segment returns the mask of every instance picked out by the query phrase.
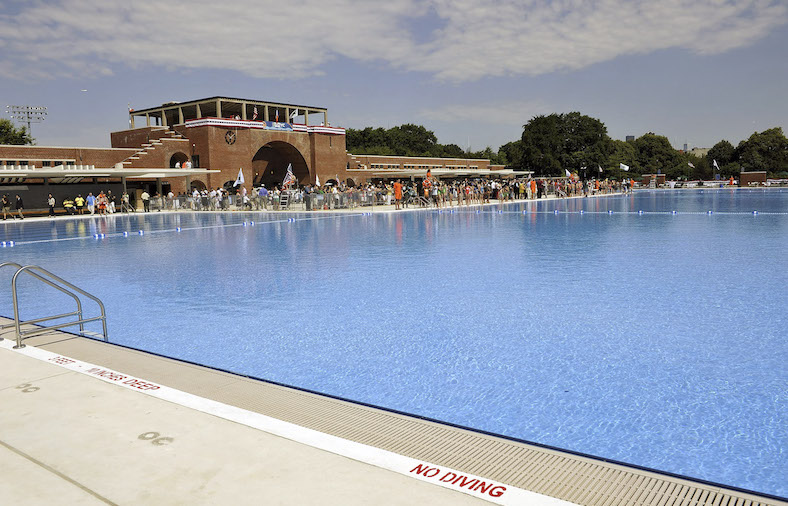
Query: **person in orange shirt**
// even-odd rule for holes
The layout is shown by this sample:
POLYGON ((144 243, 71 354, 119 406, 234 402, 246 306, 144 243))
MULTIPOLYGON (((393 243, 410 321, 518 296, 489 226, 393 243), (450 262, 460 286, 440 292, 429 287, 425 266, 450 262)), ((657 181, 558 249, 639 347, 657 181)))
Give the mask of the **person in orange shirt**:
POLYGON ((395 202, 395 210, 400 210, 400 208, 402 197, 402 185, 400 180, 396 180, 394 184, 393 183, 395 202))

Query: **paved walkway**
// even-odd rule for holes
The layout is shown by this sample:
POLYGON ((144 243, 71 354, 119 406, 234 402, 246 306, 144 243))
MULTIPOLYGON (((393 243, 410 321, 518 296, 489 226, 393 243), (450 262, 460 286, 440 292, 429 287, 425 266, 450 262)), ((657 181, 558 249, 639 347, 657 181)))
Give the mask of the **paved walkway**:
MULTIPOLYGON (((406 212, 429 210, 433 211, 440 210, 434 207, 426 208, 414 206, 404 207, 397 211, 394 205, 380 205, 340 209, 321 209, 306 211, 303 205, 299 204, 288 210, 246 210, 238 209, 234 206, 227 210, 217 211, 194 211, 190 209, 168 210, 153 210, 147 213, 139 209, 131 213, 116 212, 105 216, 144 215, 154 215, 164 213, 198 212, 203 213, 234 213, 238 212, 259 213, 307 213, 314 215, 337 213, 356 213, 371 212, 375 213, 406 212)), ((585 198, 597 198, 622 195, 619 193, 593 195, 588 197, 574 196, 563 199, 550 195, 538 200, 534 199, 526 200, 514 200, 502 202, 493 198, 489 203, 483 204, 443 206, 442 210, 456 209, 454 210, 471 209, 481 206, 485 207, 493 205, 508 204, 519 204, 528 203, 535 204, 539 202, 585 198)), ((22 220, 9 217, 6 223, 37 221, 57 221, 79 219, 98 218, 103 216, 97 213, 92 215, 87 212, 83 214, 68 215, 58 214, 54 218, 47 216, 29 216, 22 220)))
POLYGON ((234 422, 134 391, 30 357, 10 349, 11 340, 0 342, 0 427, 0 505, 156 504, 485 504, 482 500, 296 442, 234 422))

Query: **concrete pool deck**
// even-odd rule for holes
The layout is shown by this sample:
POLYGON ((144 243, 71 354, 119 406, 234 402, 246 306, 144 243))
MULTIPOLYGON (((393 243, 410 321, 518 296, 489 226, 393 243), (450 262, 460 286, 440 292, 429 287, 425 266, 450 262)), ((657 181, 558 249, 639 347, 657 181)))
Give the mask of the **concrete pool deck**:
POLYGON ((0 504, 482 504, 487 503, 559 506, 568 503, 595 505, 716 506, 787 505, 783 501, 501 438, 191 364, 57 331, 26 340, 27 347, 15 350, 13 327, 0 331, 0 426, 0 454, 4 465, 0 480, 0 504))
POLYGON ((563 198, 559 198, 552 195, 539 199, 510 200, 503 202, 493 198, 489 203, 465 205, 451 205, 440 208, 411 206, 397 210, 394 204, 335 209, 316 209, 307 211, 299 204, 296 208, 283 210, 266 209, 262 210, 253 210, 239 209, 233 206, 225 210, 203 210, 197 211, 190 209, 176 209, 153 210, 146 213, 139 208, 133 212, 129 213, 117 212, 105 215, 85 213, 85 214, 46 216, 28 216, 23 220, 10 217, 6 220, 6 223, 49 221, 60 221, 77 219, 96 218, 116 216, 138 216, 155 215, 165 213, 187 213, 191 212, 224 214, 233 213, 270 213, 275 215, 281 213, 307 213, 311 215, 335 214, 343 214, 350 213, 355 214, 368 212, 383 213, 413 211, 461 210, 494 205, 532 203, 589 198, 599 198, 625 195, 622 193, 607 193, 587 196, 571 196, 563 198))

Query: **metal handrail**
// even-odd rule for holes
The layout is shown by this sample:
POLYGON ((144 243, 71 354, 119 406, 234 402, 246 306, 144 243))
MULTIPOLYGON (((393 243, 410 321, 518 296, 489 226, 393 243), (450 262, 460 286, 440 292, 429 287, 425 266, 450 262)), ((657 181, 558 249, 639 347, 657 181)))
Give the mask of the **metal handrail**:
POLYGON ((84 332, 84 323, 102 320, 104 341, 108 341, 108 335, 106 321, 106 312, 103 302, 96 297, 54 274, 36 265, 20 266, 11 262, 0 264, 0 268, 6 265, 15 265, 19 266, 12 278, 12 292, 14 312, 14 322, 17 343, 15 349, 26 347, 22 342, 23 338, 31 337, 55 329, 76 325, 80 325, 80 332, 84 332), (76 312, 68 313, 27 321, 23 323, 35 323, 77 315, 80 318, 76 321, 63 323, 43 328, 22 332, 19 314, 17 286, 17 279, 21 273, 27 273, 49 285, 77 299, 78 310, 76 312), (97 303, 101 312, 101 316, 83 319, 81 302, 75 292, 81 294, 97 303), (57 284, 57 282, 71 289, 69 290, 57 284))
MULTIPOLYGON (((50 283, 42 276, 34 272, 29 272, 30 275, 44 282, 49 284, 60 291, 72 297, 75 301, 77 305, 77 311, 60 315, 41 318, 27 321, 26 323, 39 323, 45 321, 76 315, 78 316, 80 321, 82 320, 82 306, 81 301, 77 295, 70 291, 58 285, 50 283)), ((7 266, 17 267, 17 271, 23 267, 21 264, 14 262, 5 262, 0 264, 0 269, 7 266)), ((14 326, 16 324, 12 323, 0 326, 0 330, 14 326)), ((80 323, 80 332, 84 331, 84 327, 83 323, 80 323)), ((0 341, 4 338, 0 337, 0 341)))

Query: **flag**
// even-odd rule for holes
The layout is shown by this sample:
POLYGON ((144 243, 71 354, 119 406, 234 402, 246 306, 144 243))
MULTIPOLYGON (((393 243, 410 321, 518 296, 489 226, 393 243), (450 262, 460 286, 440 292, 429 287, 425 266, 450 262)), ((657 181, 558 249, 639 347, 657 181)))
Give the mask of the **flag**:
POLYGON ((713 161, 713 168, 714 166, 717 170, 721 170, 715 158, 713 161))
POLYGON ((291 114, 290 116, 291 120, 298 116, 298 109, 295 109, 291 114))
POLYGON ((625 171, 629 171, 630 167, 629 166, 622 163, 620 163, 620 169, 625 171))
POLYGON ((276 109, 275 122, 279 122, 279 111, 280 110, 276 109))
POLYGON ((571 177, 571 174, 569 170, 567 169, 565 169, 566 178, 567 177, 571 177))
POLYGON ((316 179, 315 184, 318 188, 320 185, 319 177, 316 173, 316 179))
POLYGON ((690 162, 688 162, 688 166, 694 169, 696 167, 690 162))
POLYGON ((282 184, 283 189, 287 187, 295 182, 295 177, 292 170, 292 164, 289 163, 287 168, 287 172, 283 181, 282 184))
POLYGON ((233 186, 236 186, 243 185, 245 182, 242 170, 243 169, 239 168, 239 172, 236 180, 233 186))
POLYGON ((253 111, 253 115, 252 119, 253 121, 257 119, 258 117, 258 111, 257 106, 255 106, 253 111))
POLYGON ((602 165, 598 165, 599 174, 600 173, 604 172, 603 171, 602 167, 600 166, 602 165))

